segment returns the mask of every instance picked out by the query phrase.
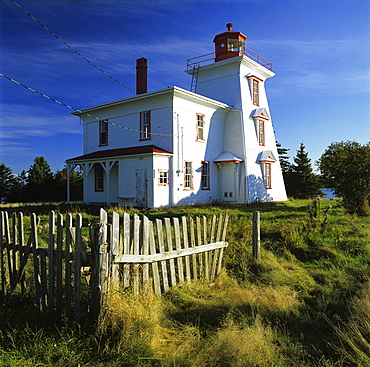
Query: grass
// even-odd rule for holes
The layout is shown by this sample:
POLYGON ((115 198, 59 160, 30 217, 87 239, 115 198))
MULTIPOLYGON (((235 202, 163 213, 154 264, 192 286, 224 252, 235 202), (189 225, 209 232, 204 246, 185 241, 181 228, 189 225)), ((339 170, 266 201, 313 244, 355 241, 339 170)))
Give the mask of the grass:
MULTIPOLYGON (((57 324, 41 315, 33 307, 33 298, 14 295, 12 299, 2 299, 0 305, 0 366, 182 366, 186 367, 293 366, 320 367, 369 366, 370 360, 370 217, 356 217, 347 215, 337 201, 315 201, 291 201, 284 203, 255 204, 247 206, 205 206, 164 209, 145 212, 150 217, 208 215, 225 211, 230 215, 227 239, 229 245, 224 254, 224 271, 214 283, 194 282, 177 286, 160 298, 150 293, 137 299, 119 291, 111 295, 108 309, 99 325, 80 325, 57 324), (261 261, 255 263, 251 254, 251 219, 254 210, 261 210, 261 261)), ((83 214, 86 221, 92 221, 95 215, 84 208, 83 214)), ((130 213, 142 214, 131 208, 130 213)), ((40 218, 47 223, 46 217, 40 218)))

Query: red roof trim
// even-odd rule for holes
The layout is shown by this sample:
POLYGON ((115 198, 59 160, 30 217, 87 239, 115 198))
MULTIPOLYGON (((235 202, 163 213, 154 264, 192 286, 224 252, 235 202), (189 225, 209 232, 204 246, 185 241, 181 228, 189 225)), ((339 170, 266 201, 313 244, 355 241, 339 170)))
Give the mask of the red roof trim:
POLYGON ((214 163, 241 163, 242 161, 243 160, 235 159, 233 160, 222 160, 214 161, 214 163))
POLYGON ((173 154, 170 152, 153 145, 147 145, 145 146, 139 146, 126 148, 122 148, 106 150, 97 151, 80 156, 76 157, 66 160, 67 163, 76 161, 87 160, 102 159, 116 157, 131 155, 150 154, 158 153, 163 154, 173 154))
POLYGON ((263 82, 263 79, 260 78, 254 75, 249 75, 251 76, 247 76, 247 80, 248 79, 252 78, 257 80, 261 82, 263 82))

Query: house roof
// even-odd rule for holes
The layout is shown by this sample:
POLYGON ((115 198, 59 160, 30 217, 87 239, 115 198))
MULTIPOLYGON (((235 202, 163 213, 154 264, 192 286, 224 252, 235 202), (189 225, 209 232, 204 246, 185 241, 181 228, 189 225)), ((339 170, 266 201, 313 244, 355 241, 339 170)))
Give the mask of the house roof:
POLYGON ((152 154, 158 153, 161 154, 167 154, 172 155, 172 153, 153 145, 148 145, 144 146, 140 146, 114 149, 97 151, 76 157, 72 158, 66 160, 66 163, 72 163, 77 161, 81 161, 101 159, 133 155, 152 154))
POLYGON ((222 152, 214 161, 214 163, 227 163, 232 162, 239 163, 244 161, 230 152, 222 152))
MULTIPOLYGON (((166 94, 173 94, 175 93, 183 98, 191 98, 199 100, 203 103, 207 103, 213 105, 224 108, 231 108, 231 106, 219 101, 201 95, 184 89, 179 87, 173 86, 175 87, 168 88, 161 90, 156 91, 142 94, 119 100, 96 106, 73 112, 70 114, 77 116, 85 115, 89 116, 92 111, 95 111, 106 108, 110 108, 110 107, 141 100, 148 102, 151 98, 166 94)), ((158 106, 157 102, 153 102, 154 104, 158 106)), ((91 118, 95 116, 90 115, 91 118)), ((99 117, 94 117, 97 119, 99 117)))

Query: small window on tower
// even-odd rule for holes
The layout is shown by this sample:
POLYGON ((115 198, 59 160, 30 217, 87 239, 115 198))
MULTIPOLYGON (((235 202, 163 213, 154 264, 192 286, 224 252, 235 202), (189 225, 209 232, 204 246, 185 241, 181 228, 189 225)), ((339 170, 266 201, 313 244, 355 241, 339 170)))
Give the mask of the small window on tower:
POLYGON ((253 104, 258 106, 259 104, 259 81, 254 79, 253 80, 253 94, 252 98, 253 100, 253 104))
POLYGON ((264 167, 265 169, 265 185, 266 189, 270 189, 272 188, 271 171, 271 163, 265 163, 264 167))
POLYGON ((263 120, 258 120, 258 139, 259 145, 264 146, 265 144, 265 121, 263 120))

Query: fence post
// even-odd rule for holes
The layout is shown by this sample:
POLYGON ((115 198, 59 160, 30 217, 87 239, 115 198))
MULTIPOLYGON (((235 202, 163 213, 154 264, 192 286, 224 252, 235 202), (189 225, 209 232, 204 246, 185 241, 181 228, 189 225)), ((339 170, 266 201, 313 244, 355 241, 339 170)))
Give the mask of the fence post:
POLYGON ((93 257, 91 279, 91 313, 93 318, 98 319, 100 314, 100 311, 105 301, 108 285, 108 261, 107 246, 108 248, 107 239, 107 224, 103 223, 98 223, 93 226, 93 239, 91 247, 93 257))
POLYGON ((253 252, 252 250, 254 260, 260 261, 260 212, 256 211, 254 212, 253 213, 253 252))

